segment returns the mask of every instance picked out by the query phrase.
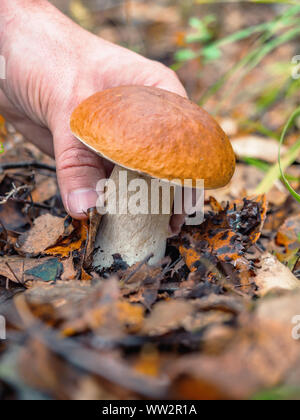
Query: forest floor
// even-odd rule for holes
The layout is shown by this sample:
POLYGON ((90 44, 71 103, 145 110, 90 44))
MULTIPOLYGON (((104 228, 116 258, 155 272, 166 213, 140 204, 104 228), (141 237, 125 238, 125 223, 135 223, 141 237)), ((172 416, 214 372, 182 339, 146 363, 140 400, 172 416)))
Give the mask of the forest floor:
MULTIPOLYGON (((189 49, 195 52, 208 46, 207 54, 211 54, 216 42, 243 29, 269 22, 287 11, 271 5, 196 5, 184 6, 182 1, 130 2, 101 10, 99 2, 59 1, 54 2, 82 25, 107 39, 129 47, 175 68, 193 100, 199 102, 214 115, 230 137, 237 156, 237 170, 231 183, 221 190, 205 192, 205 222, 198 226, 184 226, 179 236, 169 239, 166 258, 157 266, 149 266, 143 261, 131 267, 120 266, 117 261, 109 273, 95 273, 91 265, 96 233, 101 217, 92 208, 87 222, 78 222, 67 216, 61 202, 57 184, 54 161, 40 152, 4 121, 0 119, 0 133, 3 149, 0 160, 0 320, 6 320, 6 340, 0 340, 0 399, 300 399, 300 205, 285 187, 277 165, 280 134, 289 117, 299 104, 299 85, 290 80, 291 60, 297 53, 298 37, 275 47, 248 71, 241 67, 239 73, 229 74, 220 89, 208 90, 255 48, 266 47, 255 32, 222 48, 222 56, 205 62, 202 56, 186 59, 189 49), (190 18, 214 15, 215 19, 204 27, 213 33, 205 41, 203 25, 190 18)), ((282 161, 294 190, 299 190, 299 135, 300 121, 295 118, 295 126, 289 131, 282 149, 282 161)))

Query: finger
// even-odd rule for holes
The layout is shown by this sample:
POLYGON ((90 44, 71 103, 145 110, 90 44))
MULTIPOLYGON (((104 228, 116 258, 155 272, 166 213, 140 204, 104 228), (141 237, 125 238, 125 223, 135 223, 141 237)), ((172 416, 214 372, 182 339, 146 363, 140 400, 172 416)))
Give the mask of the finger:
POLYGON ((189 217, 196 213, 203 215, 204 210, 203 206, 204 202, 203 200, 204 198, 203 191, 193 188, 186 187, 182 190, 181 202, 182 200, 182 214, 177 213, 174 205, 174 213, 170 220, 170 235, 177 235, 180 233, 181 229, 185 222, 187 216, 189 217))
POLYGON ((87 214, 87 210, 96 206, 98 196, 96 192, 96 186, 99 180, 106 177, 105 169, 103 164, 103 160, 94 152, 90 150, 78 140, 67 130, 54 133, 54 141, 58 180, 64 205, 68 213, 75 219, 85 219, 87 214))
POLYGON ((171 217, 169 225, 170 231, 170 236, 175 236, 179 234, 183 225, 185 221, 185 215, 183 214, 173 214, 171 217))
POLYGON ((162 70, 160 73, 159 82, 155 83, 155 87, 157 87, 177 94, 181 96, 186 97, 188 96, 186 91, 184 87, 180 81, 176 73, 172 70, 164 66, 162 66, 162 70))

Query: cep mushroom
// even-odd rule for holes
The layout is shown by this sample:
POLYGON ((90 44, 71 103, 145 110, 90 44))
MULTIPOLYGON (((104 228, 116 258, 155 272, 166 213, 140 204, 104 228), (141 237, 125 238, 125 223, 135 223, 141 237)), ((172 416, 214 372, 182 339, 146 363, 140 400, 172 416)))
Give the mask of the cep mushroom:
MULTIPOLYGON (((95 94, 79 105, 72 114, 70 126, 74 135, 88 147, 115 164, 111 177, 118 186, 120 171, 127 171, 128 184, 132 179, 139 177, 145 180, 150 189, 151 179, 156 178, 172 181, 176 179, 182 182, 186 179, 204 179, 205 189, 216 189, 224 186, 231 180, 235 167, 235 157, 229 139, 213 118, 205 111, 187 99, 173 93, 156 88, 148 87, 124 86, 106 90, 95 94)), ((94 258, 94 266, 106 268, 112 266, 114 254, 119 254, 127 264, 131 265, 153 254, 149 264, 155 264, 165 255, 166 243, 169 233, 168 228, 172 207, 171 205, 168 214, 150 214, 119 214, 124 212, 103 215, 95 246, 99 249, 94 258)))

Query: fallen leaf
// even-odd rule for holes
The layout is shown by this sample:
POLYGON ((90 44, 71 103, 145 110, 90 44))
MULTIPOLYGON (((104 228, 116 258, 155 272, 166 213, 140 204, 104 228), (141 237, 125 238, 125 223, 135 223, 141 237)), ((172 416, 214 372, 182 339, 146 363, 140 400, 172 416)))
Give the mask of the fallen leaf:
POLYGON ((228 399, 248 399, 259 390, 275 387, 283 381, 288 371, 293 368, 299 356, 299 344, 293 340, 285 325, 278 325, 271 321, 266 321, 254 316, 249 318, 241 330, 237 332, 223 353, 219 356, 189 355, 182 358, 171 367, 171 375, 173 382, 173 388, 172 397, 176 399, 217 399, 221 400, 228 399))
POLYGON ((36 185, 34 189, 31 194, 32 200, 35 202, 42 203, 48 200, 53 197, 57 194, 57 190, 58 188, 56 179, 51 177, 40 177, 43 178, 38 181, 37 179, 36 181, 36 185))
POLYGON ((163 301, 159 302, 154 306, 153 310, 148 318, 146 318, 143 326, 142 333, 149 335, 162 335, 168 332, 178 328, 184 324, 185 319, 189 316, 194 312, 194 308, 191 302, 186 301, 177 299, 179 300, 175 300, 163 301))
MULTIPOLYGON (((0 219, 3 226, 8 230, 20 232, 28 222, 28 218, 24 214, 22 211, 22 205, 19 203, 10 200, 3 204, 0 205, 0 219)), ((0 195, 6 194, 7 190, 6 184, 8 181, 6 180, 2 183, 6 185, 1 185, 0 190, 0 195)))
POLYGON ((32 268, 25 271, 25 274, 31 277, 37 278, 46 282, 54 281, 61 276, 61 275, 63 271, 63 267, 62 263, 58 261, 59 260, 55 258, 51 258, 45 262, 39 264, 32 268))
MULTIPOLYGON (((209 196, 213 196, 219 203, 225 202, 226 203, 235 199, 239 199, 248 195, 251 195, 257 186, 263 179, 265 174, 261 170, 254 166, 237 163, 235 172, 231 181, 228 185, 224 187, 217 190, 213 190, 208 192, 209 196)), ((286 197, 287 193, 282 196, 286 197)))
POLYGON ((276 254, 280 261, 284 262, 288 262, 295 256, 297 252, 300 247, 300 242, 299 238, 300 232, 300 217, 297 213, 297 215, 289 217, 285 221, 278 230, 276 237, 276 244, 284 248, 284 252, 280 252, 280 250, 277 250, 276 254))
MULTIPOLYGON (((203 279, 209 278, 210 274, 214 277, 216 277, 219 284, 224 285, 223 278, 217 266, 219 262, 231 265, 247 275, 251 270, 251 264, 245 257, 245 253, 251 246, 257 242, 261 234, 267 211, 266 199, 265 195, 254 198, 246 198, 242 201, 236 201, 224 209, 214 201, 213 206, 219 211, 215 214, 209 214, 205 222, 201 225, 197 227, 185 227, 177 239, 176 238, 172 241, 179 246, 179 250, 186 263, 190 271, 199 273, 203 279)), ((244 283, 249 283, 246 278, 244 283)))
POLYGON ((159 376, 160 370, 161 361, 160 359, 160 355, 156 348, 153 346, 149 345, 144 347, 140 355, 134 365, 134 369, 141 374, 155 377, 159 376))
POLYGON ((87 269, 88 268, 92 265, 92 259, 95 248, 95 242, 102 216, 101 215, 97 210, 97 208, 94 208, 89 210, 88 214, 89 218, 88 225, 88 237, 86 247, 85 255, 83 265, 83 267, 87 269))
POLYGON ((271 292, 286 290, 292 290, 300 288, 300 282, 289 269, 289 268, 284 265, 274 256, 266 252, 261 258, 260 263, 260 268, 256 270, 256 275, 254 279, 255 283, 258 287, 257 294, 262 297, 271 292))
POLYGON ((238 126, 237 121, 236 119, 228 118, 219 118, 218 121, 220 125, 223 130, 229 137, 234 136, 237 134, 238 130, 238 126))
POLYGON ((5 124, 6 124, 5 119, 1 114, 0 117, 0 136, 3 137, 1 136, 6 136, 7 134, 7 130, 5 124))
POLYGON ((74 267, 73 257, 71 256, 67 257, 69 258, 62 259, 60 260, 63 266, 63 272, 61 276, 61 280, 64 281, 66 281, 75 280, 77 276, 77 273, 74 267))
POLYGON ((134 305, 126 301, 121 297, 117 279, 112 276, 110 279, 102 283, 96 289, 90 289, 90 293, 81 303, 80 308, 69 307, 69 313, 62 327, 63 334, 68 336, 80 332, 92 330, 97 330, 98 334, 104 339, 105 336, 108 340, 117 338, 122 336, 126 333, 133 333, 139 331, 142 326, 144 318, 144 308, 140 305, 134 305))
MULTIPOLYGON (((248 157, 262 160, 271 163, 277 162, 278 158, 279 146, 279 142, 274 139, 260 136, 248 135, 250 136, 241 137, 233 139, 231 143, 235 152, 238 157, 248 157)), ((287 149, 284 145, 281 150, 282 154, 286 153, 287 149)))
POLYGON ((55 243, 53 243, 45 250, 45 254, 50 255, 63 257, 67 257, 74 251, 79 250, 83 248, 86 242, 88 235, 88 227, 86 221, 82 221, 72 220, 72 231, 67 235, 60 236, 55 243))
POLYGON ((61 263, 56 259, 46 257, 38 259, 28 258, 24 258, 20 256, 7 256, 5 257, 0 257, 0 275, 10 280, 15 283, 23 284, 27 281, 34 278, 38 278, 47 281, 55 280, 62 268, 61 263))
POLYGON ((128 296, 131 303, 141 303, 149 310, 157 299, 159 289, 161 284, 162 277, 162 267, 150 266, 147 264, 142 264, 138 263, 128 268, 125 272, 122 273, 121 281, 120 285, 123 296, 128 296))
POLYGON ((21 235, 18 240, 16 247, 17 252, 24 255, 37 256, 41 254, 49 254, 46 249, 54 245, 60 238, 70 234, 73 229, 72 225, 66 222, 66 219, 53 216, 50 214, 46 214, 35 219, 33 227, 27 232, 21 235))

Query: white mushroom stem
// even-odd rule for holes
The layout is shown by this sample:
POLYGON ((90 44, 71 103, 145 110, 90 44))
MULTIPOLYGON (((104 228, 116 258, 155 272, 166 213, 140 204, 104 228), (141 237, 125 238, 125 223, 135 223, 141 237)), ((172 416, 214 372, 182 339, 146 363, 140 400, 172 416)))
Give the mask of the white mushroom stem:
POLYGON ((164 257, 166 249, 166 242, 169 235, 169 224, 173 203, 173 188, 170 188, 170 199, 168 205, 168 209, 162 209, 162 195, 161 190, 158 197, 159 203, 159 214, 151 214, 151 200, 155 199, 151 193, 151 178, 133 171, 122 168, 116 165, 112 173, 110 180, 114 181, 117 190, 111 192, 109 187, 106 196, 106 202, 109 206, 109 201, 115 197, 117 213, 115 214, 108 213, 103 216, 99 229, 96 241, 95 247, 99 249, 94 258, 94 266, 98 268, 108 268, 114 263, 113 254, 120 254, 121 257, 129 266, 141 261, 151 254, 155 255, 150 259, 149 263, 154 265, 164 257), (148 208, 148 214, 138 214, 132 214, 132 208, 136 209, 139 208, 142 213, 148 208), (139 204, 138 195, 143 202, 142 206, 134 206, 134 202, 139 204), (143 188, 137 188, 142 182, 143 188))

